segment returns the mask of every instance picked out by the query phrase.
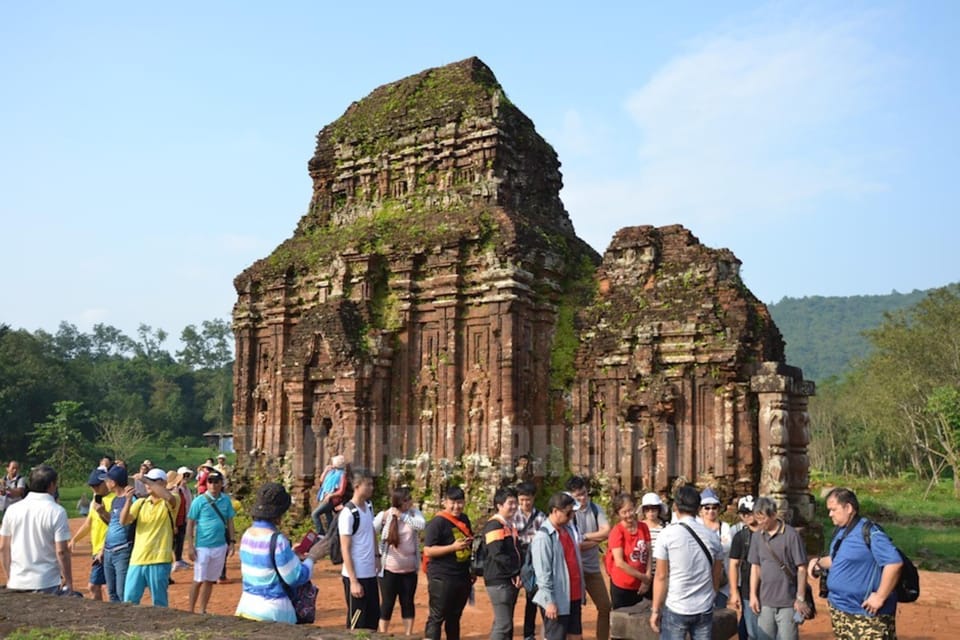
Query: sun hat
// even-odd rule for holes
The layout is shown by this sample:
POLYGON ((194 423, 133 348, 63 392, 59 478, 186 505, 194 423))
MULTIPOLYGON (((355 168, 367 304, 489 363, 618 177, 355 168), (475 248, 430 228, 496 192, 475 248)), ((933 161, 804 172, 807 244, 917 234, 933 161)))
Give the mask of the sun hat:
POLYGON ((207 477, 207 482, 208 484, 212 482, 218 482, 222 483, 224 480, 224 476, 220 472, 216 471, 211 471, 207 477))
POLYGON ((167 475, 164 470, 157 468, 152 468, 145 474, 144 479, 154 481, 161 481, 165 482, 167 479, 167 475))
POLYGON ((96 468, 90 475, 88 479, 88 486, 97 486, 105 481, 107 477, 107 472, 100 468, 96 468))
POLYGON ((656 492, 649 492, 644 494, 641 500, 641 508, 650 507, 660 507, 664 504, 661 498, 656 492))
POLYGON ((738 500, 738 513, 752 513, 754 509, 754 498, 751 494, 746 496, 742 497, 738 500))
POLYGON ((708 488, 702 491, 700 495, 700 501, 701 507, 707 505, 719 505, 720 501, 715 492, 712 489, 708 488))
POLYGON ((185 466, 182 466, 177 469, 177 473, 183 476, 187 474, 193 475, 193 471, 189 468, 185 466))
POLYGON ((281 516, 291 507, 291 498, 283 486, 278 483, 272 482, 268 482, 261 486, 256 492, 254 504, 251 510, 251 517, 258 519, 272 520, 281 516))
POLYGON ((226 455, 222 453, 221 453, 216 457, 219 459, 226 459, 226 455))
POLYGON ((174 489, 180 481, 181 478, 179 473, 175 471, 171 471, 167 474, 166 483, 168 489, 174 489))

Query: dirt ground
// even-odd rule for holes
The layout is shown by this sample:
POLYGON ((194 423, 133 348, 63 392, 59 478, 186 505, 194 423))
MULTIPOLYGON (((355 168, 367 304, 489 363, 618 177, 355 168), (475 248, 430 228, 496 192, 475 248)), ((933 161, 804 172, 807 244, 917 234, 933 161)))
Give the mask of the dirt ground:
MULTIPOLYGON (((952 640, 960 636, 960 574, 921 572, 921 599, 916 603, 899 606, 897 621, 898 637, 902 640, 952 640)), ((315 567, 313 577, 320 590, 316 626, 332 631, 345 628, 345 607, 339 568, 324 560, 315 567)), ((5 611, 0 615, 0 633, 19 625, 52 626, 65 622, 62 598, 46 598, 38 602, 50 601, 50 612, 46 606, 32 606, 16 613, 5 611)), ((162 624, 151 622, 152 617, 141 608, 122 606, 109 608, 110 630, 142 633, 151 630, 176 628, 169 622, 162 624)), ((209 613, 232 616, 241 592, 239 559, 235 556, 228 561, 228 584, 214 585, 209 613)), ((484 590, 479 582, 476 591, 476 604, 465 609, 462 622, 462 634, 465 639, 479 639, 488 637, 491 621, 491 610, 484 590)), ((182 570, 172 573, 175 583, 169 587, 170 607, 187 611, 193 570, 182 570)), ((826 603, 819 601, 817 618, 804 624, 800 636, 810 640, 825 640, 832 637, 826 603)), ((227 621, 208 615, 188 619, 191 627, 212 628, 239 636, 251 624, 241 620, 227 621)), ((73 560, 75 588, 84 590, 90 566, 89 546, 81 542, 73 560)), ((417 593, 417 620, 414 637, 421 637, 427 604, 426 582, 421 579, 417 593)), ((597 611, 589 603, 584 611, 584 638, 593 638, 597 611)), ((522 624, 523 597, 522 593, 516 610, 517 635, 522 624)), ((403 632, 397 607, 390 631, 395 634, 403 632)), ((301 628, 296 635, 300 637, 309 636, 309 630, 301 628)), ((76 520, 71 522, 74 530, 83 520, 76 520)), ((149 603, 149 591, 144 598, 144 604, 149 603)), ((340 634, 323 633, 327 636, 340 634)))

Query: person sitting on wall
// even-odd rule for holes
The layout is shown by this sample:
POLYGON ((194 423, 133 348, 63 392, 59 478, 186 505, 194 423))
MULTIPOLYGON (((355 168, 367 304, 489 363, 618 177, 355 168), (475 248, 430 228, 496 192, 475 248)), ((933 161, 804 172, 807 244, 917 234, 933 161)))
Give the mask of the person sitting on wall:
POLYGON ((333 521, 333 515, 343 503, 347 488, 347 474, 345 468, 346 464, 344 455, 337 455, 332 458, 331 463, 324 471, 320 481, 320 488, 317 495, 318 504, 311 515, 316 532, 322 536, 333 521), (323 520, 327 520, 325 528, 323 520))

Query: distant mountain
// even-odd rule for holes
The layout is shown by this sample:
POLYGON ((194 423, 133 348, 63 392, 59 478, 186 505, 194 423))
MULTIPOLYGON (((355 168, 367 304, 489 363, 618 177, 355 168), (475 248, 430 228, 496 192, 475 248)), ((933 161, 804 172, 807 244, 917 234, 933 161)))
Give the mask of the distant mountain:
POLYGON ((805 379, 821 382, 832 376, 844 374, 851 363, 868 355, 871 346, 861 332, 879 326, 883 320, 884 313, 903 309, 914 305, 927 296, 930 290, 915 290, 904 295, 895 291, 888 295, 837 297, 816 296, 799 298, 786 297, 768 307, 786 342, 787 363, 802 368, 805 379))

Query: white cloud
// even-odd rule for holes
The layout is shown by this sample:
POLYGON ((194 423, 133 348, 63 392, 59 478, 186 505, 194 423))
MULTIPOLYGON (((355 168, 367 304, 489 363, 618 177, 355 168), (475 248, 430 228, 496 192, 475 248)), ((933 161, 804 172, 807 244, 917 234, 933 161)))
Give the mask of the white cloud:
POLYGON ((694 230, 732 223, 754 223, 799 213, 824 196, 857 199, 886 187, 868 168, 876 161, 876 144, 869 149, 860 144, 872 107, 880 101, 894 63, 871 43, 870 33, 874 16, 801 22, 767 17, 760 23, 737 27, 702 39, 654 73, 626 102, 626 108, 641 134, 636 164, 625 175, 599 180, 568 174, 563 199, 576 218, 605 221, 611 226, 605 230, 581 229, 592 244, 608 242, 611 232, 624 225, 682 223, 694 230))

